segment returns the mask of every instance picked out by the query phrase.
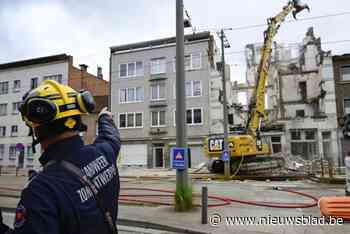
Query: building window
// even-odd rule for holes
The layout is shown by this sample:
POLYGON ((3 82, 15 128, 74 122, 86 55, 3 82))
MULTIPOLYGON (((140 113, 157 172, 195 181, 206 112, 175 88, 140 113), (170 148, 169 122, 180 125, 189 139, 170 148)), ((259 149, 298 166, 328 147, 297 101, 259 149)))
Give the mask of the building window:
POLYGON ((165 58, 156 58, 158 59, 153 59, 151 60, 151 64, 150 73, 153 74, 157 74, 166 73, 166 62, 165 58))
POLYGON ((119 128, 142 128, 143 126, 143 118, 142 113, 121 113, 123 114, 119 114, 119 128))
POLYGON ((31 89, 34 89, 38 87, 38 79, 36 76, 35 78, 31 78, 31 84, 30 82, 31 89))
POLYGON ((21 87, 21 81, 19 80, 15 80, 13 86, 13 92, 19 92, 21 87))
POLYGON ((322 132, 322 139, 323 153, 323 157, 324 159, 328 159, 332 158, 332 151, 331 136, 331 132, 329 131, 325 132, 322 132))
POLYGON ((277 153, 282 152, 281 136, 271 136, 271 141, 273 153, 277 153))
POLYGON ((228 124, 230 125, 234 125, 234 114, 228 114, 228 124))
POLYGON ((53 75, 45 76, 44 75, 43 80, 53 80, 59 83, 62 83, 62 74, 55 74, 57 75, 53 75))
POLYGON ((32 145, 28 145, 27 148, 27 159, 33 159, 34 154, 33 151, 32 145))
POLYGON ((152 85, 150 86, 151 90, 150 93, 151 91, 151 100, 164 100, 165 98, 165 83, 157 83, 159 84, 152 85))
POLYGON ((12 127, 11 125, 11 136, 13 137, 18 135, 18 126, 17 125, 13 125, 12 127))
POLYGON ((126 114, 120 114, 119 117, 119 128, 126 128, 126 114))
POLYGON ((299 156, 307 160, 311 160, 315 159, 316 155, 318 155, 318 146, 317 148, 318 143, 316 138, 317 130, 313 130, 309 129, 311 130, 294 130, 291 132, 292 136, 291 143, 291 151, 292 155, 299 156), (294 137, 293 139, 293 133, 298 133, 298 138, 294 137))
POLYGON ((306 131, 305 132, 305 139, 308 140, 315 140, 316 136, 315 137, 316 132, 313 130, 308 130, 306 131))
MULTIPOLYGON (((186 123, 189 125, 199 125, 203 124, 203 113, 202 108, 190 108, 192 109, 187 109, 186 114, 186 123)), ((174 112, 174 127, 176 124, 176 109, 174 112)))
POLYGON ((296 117, 304 118, 305 116, 305 110, 296 110, 296 117))
POLYGON ((135 62, 124 64, 120 64, 119 67, 119 77, 121 78, 134 77, 138 76, 142 76, 144 71, 143 70, 143 62, 139 61, 136 62, 135 62))
POLYGON ((12 114, 15 115, 19 114, 19 107, 21 103, 22 102, 15 102, 13 103, 12 114))
POLYGON ((7 104, 0 104, 0 116, 4 116, 7 115, 7 104))
POLYGON ((191 65, 191 69, 200 69, 201 67, 201 54, 199 53, 193 53, 195 54, 191 54, 191 61, 192 61, 191 65))
POLYGON ((119 97, 120 103, 125 103, 142 102, 144 99, 144 91, 142 87, 132 87, 134 88, 130 88, 120 89, 119 92, 120 96, 119 97))
POLYGON ((16 158, 16 146, 15 145, 11 145, 9 148, 9 159, 11 160, 15 160, 16 158))
POLYGON ((299 82, 299 92, 301 97, 303 101, 307 100, 307 82, 305 81, 301 81, 303 82, 299 82))
MULTIPOLYGON (((192 81, 187 81, 186 84, 186 96, 189 97, 197 97, 202 96, 202 90, 201 81, 194 80, 192 81)), ((176 91, 176 88, 173 89, 176 91)))
POLYGON ((162 127, 166 126, 166 122, 165 118, 166 116, 166 112, 164 111, 152 111, 151 114, 151 126, 154 127, 162 127))
POLYGON ((341 66, 340 71, 341 69, 341 76, 342 80, 347 81, 349 81, 350 79, 350 65, 343 65, 345 66, 341 66))
POLYGON ((300 140, 301 138, 301 132, 299 131, 292 131, 291 134, 291 139, 294 140, 300 140))
POLYGON ((5 137, 6 135, 6 126, 0 126, 0 137, 5 137))
POLYGON ((1 161, 4 157, 5 151, 5 145, 4 144, 0 144, 0 159, 1 161))
POLYGON ((8 94, 9 84, 9 82, 5 81, 7 82, 0 82, 0 95, 4 94, 8 94))
POLYGON ((344 98, 344 115, 349 114, 350 114, 350 98, 346 98, 345 100, 344 98))
MULTIPOLYGON (((201 53, 192 53, 194 54, 186 55, 185 54, 184 61, 185 70, 193 70, 200 69, 201 67, 201 53)), ((174 72, 176 72, 176 58, 174 58, 173 63, 174 64, 173 67, 174 72)))

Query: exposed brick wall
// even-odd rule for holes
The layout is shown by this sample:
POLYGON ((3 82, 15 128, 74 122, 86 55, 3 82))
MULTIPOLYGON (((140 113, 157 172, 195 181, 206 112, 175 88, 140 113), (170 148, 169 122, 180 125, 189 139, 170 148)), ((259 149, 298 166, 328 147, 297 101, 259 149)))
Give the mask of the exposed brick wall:
POLYGON ((92 94, 94 96, 104 96, 108 95, 109 91, 109 82, 105 80, 101 79, 98 79, 96 76, 89 73, 85 71, 83 71, 78 68, 74 67, 71 59, 69 67, 69 72, 68 85, 78 91, 82 89, 89 90, 92 94))
POLYGON ((96 137, 96 125, 98 114, 102 108, 108 105, 109 84, 110 83, 102 79, 97 78, 97 76, 91 74, 84 70, 82 70, 73 66, 73 58, 71 57, 69 62, 69 66, 68 85, 74 89, 78 91, 82 89, 87 90, 91 92, 95 99, 96 105, 94 112, 88 115, 82 115, 82 121, 88 126, 88 130, 84 133, 83 138, 85 144, 92 144, 96 137))

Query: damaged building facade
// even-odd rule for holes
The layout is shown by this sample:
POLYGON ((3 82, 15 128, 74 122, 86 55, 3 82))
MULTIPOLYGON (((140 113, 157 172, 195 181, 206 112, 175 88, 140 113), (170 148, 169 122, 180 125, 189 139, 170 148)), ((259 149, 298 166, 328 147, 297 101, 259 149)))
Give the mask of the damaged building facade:
MULTIPOLYGON (((337 130, 337 121, 334 80, 332 58, 331 53, 323 51, 321 47, 321 39, 315 37, 313 28, 310 28, 301 43, 290 46, 275 43, 273 48, 269 73, 269 77, 266 88, 265 102, 267 117, 263 124, 263 128, 275 130, 265 132, 268 140, 274 153, 282 152, 292 156, 299 156, 306 160, 322 159, 329 160, 336 166, 343 164, 339 152, 339 144, 337 130)), ((238 96, 241 92, 246 93, 248 104, 249 102, 256 82, 262 44, 251 44, 246 46, 246 59, 247 65, 246 80, 245 84, 234 84, 233 89, 234 95, 238 96)), ((235 118, 240 120, 235 122, 244 124, 237 114, 235 118)), ((243 106, 243 110, 248 108, 243 106)))

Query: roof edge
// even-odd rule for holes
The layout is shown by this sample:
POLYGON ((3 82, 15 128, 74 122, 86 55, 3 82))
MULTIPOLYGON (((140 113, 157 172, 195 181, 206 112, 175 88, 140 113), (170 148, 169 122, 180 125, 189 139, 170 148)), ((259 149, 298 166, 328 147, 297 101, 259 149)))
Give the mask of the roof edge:
MULTIPOLYGON (((110 47, 110 49, 111 53, 136 49, 139 49, 148 47, 164 45, 169 44, 176 43, 176 37, 168 37, 166 38, 158 39, 133 43, 118 46, 114 46, 110 47)), ((205 39, 209 39, 211 35, 209 31, 205 31, 203 32, 191 34, 188 34, 184 36, 186 42, 201 40, 205 39)))
POLYGON ((30 59, 22 60, 6 63, 0 64, 0 70, 3 70, 13 68, 22 67, 47 63, 55 62, 60 61, 64 61, 68 60, 73 57, 72 56, 65 54, 59 54, 55 55, 47 56, 43 57, 39 57, 30 59))

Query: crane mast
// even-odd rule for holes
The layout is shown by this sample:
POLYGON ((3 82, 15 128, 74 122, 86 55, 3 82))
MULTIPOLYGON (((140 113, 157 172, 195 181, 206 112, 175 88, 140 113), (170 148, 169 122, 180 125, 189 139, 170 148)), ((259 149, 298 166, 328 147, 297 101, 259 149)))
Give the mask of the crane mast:
MULTIPOLYGON (((258 75, 256 83, 256 87, 253 94, 251 102, 249 106, 249 117, 247 123, 247 132, 251 135, 260 140, 260 127, 262 119, 265 117, 265 102, 266 82, 267 82, 271 56, 273 40, 285 18, 292 12, 295 19, 297 14, 305 9, 310 9, 306 4, 301 5, 299 0, 294 0, 288 2, 288 3, 279 14, 274 17, 268 19, 268 27, 264 34, 264 42, 263 46, 261 50, 261 58, 260 63, 258 69, 258 75)), ((259 146, 259 142, 257 140, 257 146, 259 146)))

